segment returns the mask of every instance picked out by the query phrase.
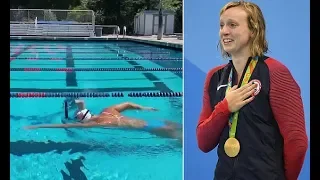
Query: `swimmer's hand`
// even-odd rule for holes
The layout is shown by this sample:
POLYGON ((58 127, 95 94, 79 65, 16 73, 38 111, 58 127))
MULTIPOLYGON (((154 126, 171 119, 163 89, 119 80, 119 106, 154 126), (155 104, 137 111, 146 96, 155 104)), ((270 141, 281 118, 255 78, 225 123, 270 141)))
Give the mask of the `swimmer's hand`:
POLYGON ((25 126, 24 129, 26 130, 37 129, 39 127, 37 126, 25 126))
POLYGON ((142 109, 146 110, 151 111, 158 111, 158 109, 151 107, 145 107, 142 109))

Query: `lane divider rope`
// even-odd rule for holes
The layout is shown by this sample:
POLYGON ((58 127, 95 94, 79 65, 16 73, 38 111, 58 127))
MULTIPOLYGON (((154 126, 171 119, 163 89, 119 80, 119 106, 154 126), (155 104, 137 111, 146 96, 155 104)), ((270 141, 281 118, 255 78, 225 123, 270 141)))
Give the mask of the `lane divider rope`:
MULTIPOLYGON (((89 54, 116 54, 114 53, 119 54, 171 54, 168 52, 137 52, 139 53, 135 52, 121 52, 105 51, 96 51, 98 52, 91 51, 85 52, 87 51, 83 51, 75 52, 74 50, 73 54, 78 54, 76 53, 80 54, 84 53, 89 54)), ((33 52, 29 52, 30 51, 26 52, 22 52, 25 54, 30 54, 37 53, 41 54, 48 53, 65 53, 65 51, 61 51, 57 52, 51 51, 33 52)), ((10 51, 10 53, 17 53, 14 51, 10 51)))
MULTIPOLYGON (((79 60, 144 60, 148 61, 153 60, 157 60, 162 61, 167 60, 180 61, 184 59, 180 58, 161 58, 147 57, 149 58, 143 57, 131 57, 133 58, 125 57, 97 57, 99 58, 94 57, 78 58, 68 58, 62 57, 52 58, 40 57, 42 58, 36 57, 17 57, 13 59, 18 59, 35 60, 64 60, 68 59, 79 60)), ((10 59, 13 58, 12 56, 10 59)))
POLYGON ((130 93, 116 92, 111 93, 103 92, 49 92, 51 93, 45 92, 29 92, 25 93, 17 92, 10 92, 10 98, 55 98, 53 97, 59 98, 74 97, 72 98, 86 97, 90 98, 107 97, 133 97, 137 98, 144 97, 182 97, 184 93, 180 92, 128 92, 130 93))
MULTIPOLYGON (((132 48, 155 48, 157 47, 148 46, 126 45, 112 46, 104 45, 106 46, 104 47, 98 46, 100 47, 96 47, 88 46, 90 47, 82 46, 75 46, 72 48, 81 48, 85 49, 90 48, 88 49, 93 48, 103 48, 107 47, 108 48, 119 48, 123 47, 132 48)), ((37 46, 43 48, 47 47, 54 48, 66 48, 66 46, 64 45, 55 44, 51 45, 41 44, 29 44, 35 47, 37 46), (52 47, 53 46, 55 47, 52 47), (60 47, 57 47, 58 46, 60 47)), ((27 46, 25 45, 21 45, 15 44, 17 45, 10 45, 10 47, 19 47, 23 48, 27 46)))
POLYGON ((10 68, 10 71, 21 71, 30 72, 49 71, 59 71, 66 72, 83 71, 180 71, 181 73, 182 69, 183 68, 10 68))

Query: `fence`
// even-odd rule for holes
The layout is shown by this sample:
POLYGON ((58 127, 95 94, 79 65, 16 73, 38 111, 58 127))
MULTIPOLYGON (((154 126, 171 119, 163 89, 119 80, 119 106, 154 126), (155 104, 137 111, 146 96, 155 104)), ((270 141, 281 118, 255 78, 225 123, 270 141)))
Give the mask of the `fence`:
POLYGON ((95 18, 94 12, 91 10, 73 10, 39 9, 10 9, 10 36, 15 36, 72 36, 91 37, 94 36, 95 18))
POLYGON ((30 23, 34 23, 36 18, 37 18, 37 23, 40 24, 78 24, 95 25, 95 18, 94 11, 90 10, 73 10, 41 9, 10 9, 10 24, 18 24, 22 23, 25 24, 30 23))

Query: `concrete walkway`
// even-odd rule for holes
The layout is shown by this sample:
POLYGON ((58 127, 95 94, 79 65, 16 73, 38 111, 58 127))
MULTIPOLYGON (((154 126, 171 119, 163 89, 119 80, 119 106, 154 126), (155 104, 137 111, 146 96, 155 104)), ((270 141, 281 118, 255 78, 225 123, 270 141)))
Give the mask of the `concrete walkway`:
MULTIPOLYGON (((183 41, 182 39, 178 39, 177 36, 173 35, 169 36, 170 35, 163 35, 162 39, 161 40, 157 40, 157 35, 147 36, 127 36, 119 35, 118 38, 118 40, 130 40, 134 41, 147 43, 157 45, 161 45, 173 47, 178 48, 182 48, 183 46, 183 41)), ((109 36, 94 37, 96 38, 113 39, 117 38, 117 36, 111 35, 107 35, 109 36)))
POLYGON ((183 40, 181 40, 174 36, 162 36, 164 37, 160 40, 157 40, 157 36, 155 35, 151 36, 126 36, 126 38, 131 39, 139 39, 143 40, 154 41, 158 42, 158 41, 166 43, 166 42, 176 44, 183 45, 183 40))
POLYGON ((97 40, 101 41, 114 40, 129 40, 139 42, 156 45, 171 47, 179 49, 183 49, 183 41, 182 39, 178 39, 177 36, 173 35, 172 36, 164 35, 162 39, 161 40, 157 40, 157 35, 147 36, 127 36, 119 35, 118 38, 114 35, 107 35, 109 36, 91 37, 60 37, 30 36, 10 36, 10 39, 25 40, 97 40))

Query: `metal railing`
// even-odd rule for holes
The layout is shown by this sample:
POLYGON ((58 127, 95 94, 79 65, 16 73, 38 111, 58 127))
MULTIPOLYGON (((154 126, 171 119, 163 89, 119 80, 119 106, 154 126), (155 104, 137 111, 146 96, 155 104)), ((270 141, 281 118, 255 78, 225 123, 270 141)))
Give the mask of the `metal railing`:
POLYGON ((94 11, 90 10, 69 10, 49 9, 10 9, 10 23, 12 24, 23 23, 23 24, 34 23, 36 18, 39 24, 42 23, 69 24, 80 24, 95 25, 95 16, 94 11))
POLYGON ((45 24, 40 24, 36 27, 32 24, 11 24, 10 27, 10 35, 13 36, 20 36, 24 35, 28 36, 32 35, 35 36, 54 36, 58 37, 67 36, 77 36, 90 37, 94 36, 94 30, 92 25, 65 25, 45 24))
POLYGON ((46 9, 10 9, 10 35, 23 35, 58 36, 94 36, 95 18, 95 13, 91 10, 68 10, 46 9))

